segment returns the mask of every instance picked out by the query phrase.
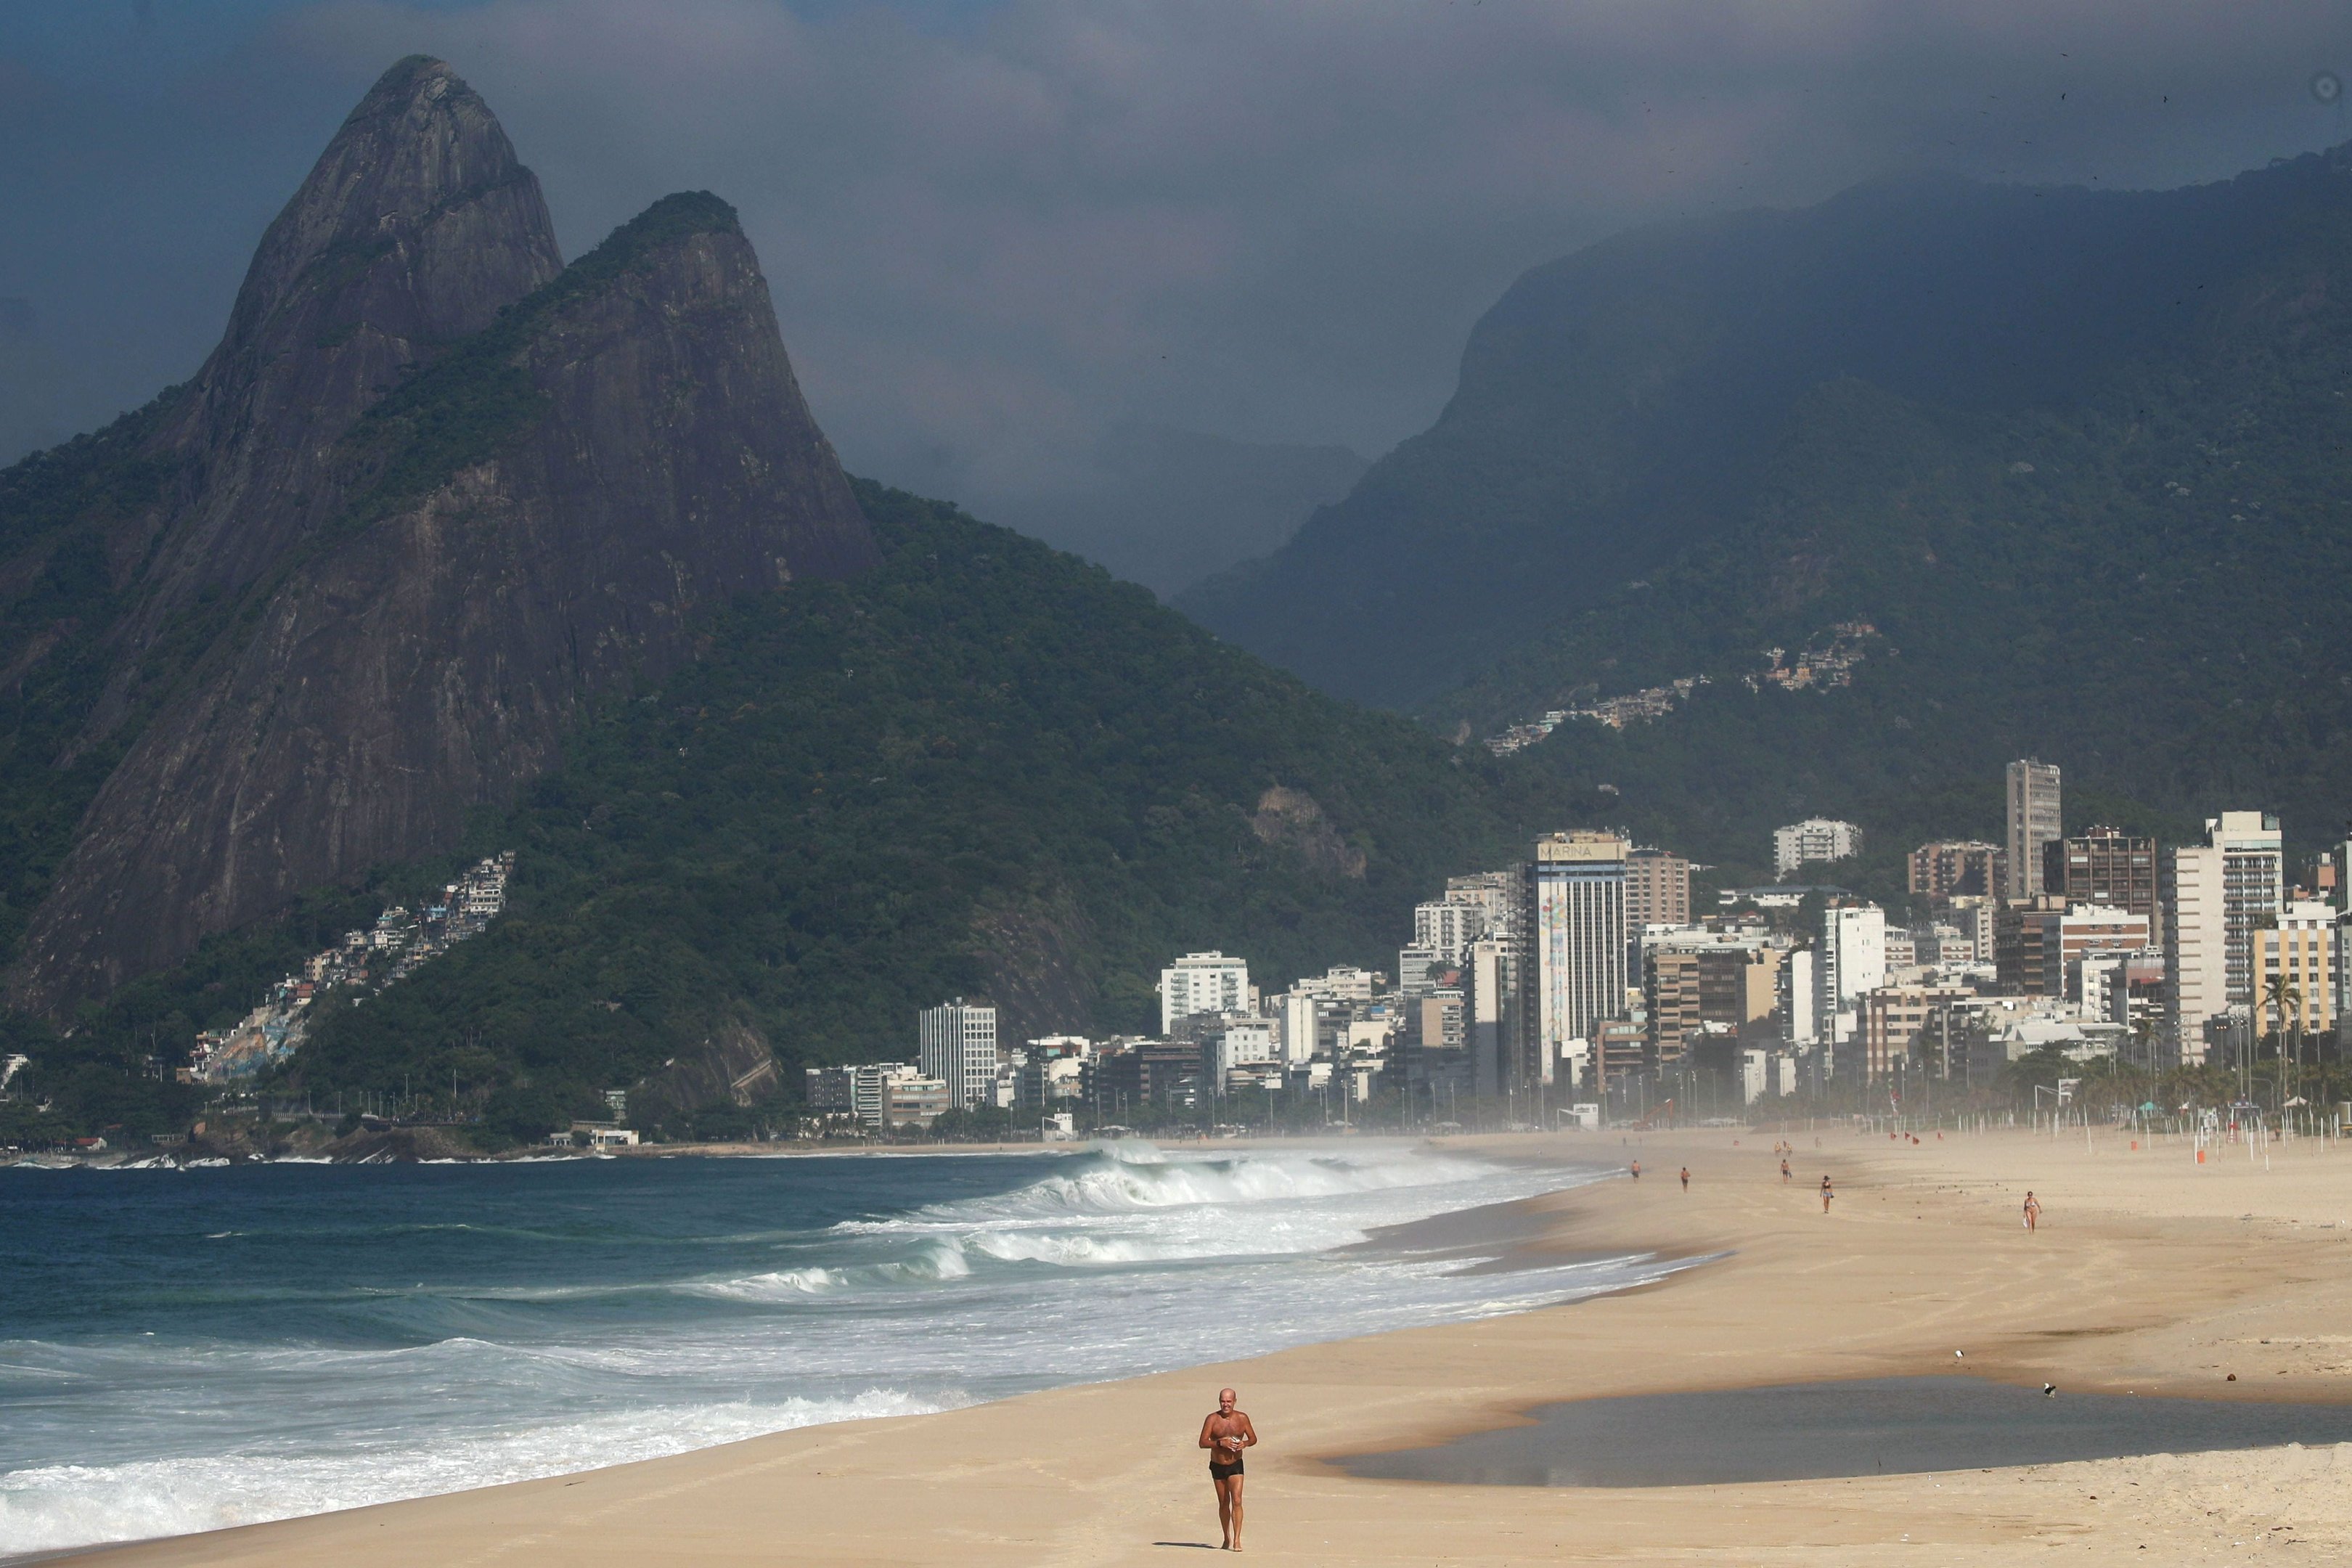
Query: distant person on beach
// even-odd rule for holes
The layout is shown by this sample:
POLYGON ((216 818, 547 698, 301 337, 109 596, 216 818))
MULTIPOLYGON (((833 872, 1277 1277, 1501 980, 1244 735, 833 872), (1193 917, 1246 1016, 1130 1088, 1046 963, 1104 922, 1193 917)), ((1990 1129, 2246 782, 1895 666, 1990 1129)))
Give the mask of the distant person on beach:
POLYGON ((2033 1193, 2030 1189, 2025 1197, 2022 1208, 2024 1227, 2031 1231, 2038 1229, 2038 1217, 2042 1208, 2033 1193))
POLYGON ((1687 1193, 1690 1183, 1690 1173, 1686 1165, 1680 1168, 1680 1179, 1682 1189, 1687 1193))
POLYGON ((1631 1164, 1631 1175, 1633 1179, 1638 1181, 1641 1173, 1641 1164, 1637 1158, 1631 1164))
POLYGON ((1210 1450, 1209 1471, 1216 1495, 1224 1550, 1242 1551, 1244 1471, 1244 1451, 1258 1440, 1249 1416, 1236 1408, 1237 1392, 1230 1387, 1219 1390, 1217 1411, 1205 1417, 1198 1447, 1210 1450))
POLYGON ((1822 1179, 1820 1189, 1823 1215, 1830 1212, 1833 1191, 1831 1177, 1825 1173, 1822 1179))
POLYGON ((1780 1162, 1780 1172, 1784 1184, 1789 1183, 1791 1179, 1790 1164, 1788 1159, 1784 1157, 1780 1162))

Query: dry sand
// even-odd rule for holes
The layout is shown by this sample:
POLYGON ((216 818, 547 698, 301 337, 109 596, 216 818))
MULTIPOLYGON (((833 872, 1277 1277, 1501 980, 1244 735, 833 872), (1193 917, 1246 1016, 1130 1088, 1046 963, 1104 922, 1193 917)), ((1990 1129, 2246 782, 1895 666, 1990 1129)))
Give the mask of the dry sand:
POLYGON ((1533 1313, 1309 1347, 1129 1382, 1059 1390, 942 1415, 814 1428, 602 1471, 118 1549, 86 1559, 107 1563, 1181 1563, 1218 1539, 1196 1431, 1221 1382, 1237 1384, 1265 1441, 1249 1459, 1247 1548, 1263 1559, 1336 1564, 1631 1563, 1794 1564, 2207 1562, 2274 1551, 2308 1562, 2352 1560, 2352 1445, 1852 1479, 1623 1489, 1464 1487, 1356 1480, 1321 1460, 1508 1424, 1528 1405, 1588 1395, 1950 1372, 1962 1348, 1970 1372, 2073 1390, 2352 1400, 2352 1149, 2305 1140, 2255 1160, 2229 1148, 2200 1167, 2185 1146, 2100 1134, 2088 1152, 2080 1131, 2060 1141, 2012 1131, 1898 1145, 1842 1131, 1795 1134, 1797 1181, 1781 1185, 1767 1133, 1565 1137, 1545 1145, 1570 1159, 1641 1157, 1645 1176, 1542 1198, 1545 1247, 1719 1255, 1652 1288, 1533 1313), (2040 1233, 2023 1232, 2016 1209, 2030 1184, 2046 1205, 2040 1233), (1827 1171, 1840 1195, 1825 1218, 1813 1188, 1827 1171))

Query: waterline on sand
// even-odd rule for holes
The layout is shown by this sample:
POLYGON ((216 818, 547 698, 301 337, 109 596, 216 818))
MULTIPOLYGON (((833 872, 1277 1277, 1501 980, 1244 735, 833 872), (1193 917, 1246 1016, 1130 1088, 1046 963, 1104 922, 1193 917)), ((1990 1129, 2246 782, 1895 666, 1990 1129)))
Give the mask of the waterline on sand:
POLYGON ((1598 1178, 1383 1143, 1172 1154, 1134 1146, 999 1159, 583 1162, 515 1167, 244 1169, 102 1179, 43 1174, 14 1184, 25 1222, 0 1244, 0 1553, 18 1553, 236 1524, 610 1465, 811 1424, 938 1410, 1040 1387, 1113 1378, 1381 1330, 1489 1316, 1618 1289, 1674 1266, 1643 1255, 1543 1260, 1503 1272, 1477 1268, 1492 1249, 1383 1248, 1381 1232, 1598 1178), (1228 1304, 1251 1303, 1238 1331, 1228 1304))

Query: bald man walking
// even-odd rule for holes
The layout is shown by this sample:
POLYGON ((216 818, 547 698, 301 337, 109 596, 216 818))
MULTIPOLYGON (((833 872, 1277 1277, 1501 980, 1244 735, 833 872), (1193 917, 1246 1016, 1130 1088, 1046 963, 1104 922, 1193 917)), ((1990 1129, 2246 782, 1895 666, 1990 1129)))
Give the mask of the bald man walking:
POLYGON ((1241 1552, 1244 1517, 1244 1451, 1258 1440, 1249 1416, 1236 1408, 1237 1393, 1230 1387, 1219 1391, 1217 1411, 1205 1417, 1198 1446, 1210 1451, 1209 1473, 1215 1490, 1224 1550, 1241 1552))

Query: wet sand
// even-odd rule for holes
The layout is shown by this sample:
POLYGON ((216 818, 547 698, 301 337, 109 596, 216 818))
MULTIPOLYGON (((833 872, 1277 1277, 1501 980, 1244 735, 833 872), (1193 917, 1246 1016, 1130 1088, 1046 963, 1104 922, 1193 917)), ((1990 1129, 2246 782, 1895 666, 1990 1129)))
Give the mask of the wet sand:
MULTIPOLYGON (((1780 1183, 1768 1133, 1559 1137, 1539 1145, 1575 1161, 1641 1157, 1646 1175, 1535 1200, 1519 1247, 1549 1256, 1637 1250, 1706 1259, 1650 1288, 1547 1310, 1247 1357, 1247 1303, 1236 1303, 1233 1363, 1123 1383, 1063 1389, 942 1415, 806 1429, 645 1464, 92 1553, 103 1563, 736 1563, 1052 1564, 1170 1563, 1217 1538, 1196 1432, 1220 1383, 1236 1384, 1265 1441, 1249 1458, 1249 1548, 1262 1557, 1321 1563, 1606 1562, 1744 1564, 2008 1563, 2061 1550, 2067 1563, 2191 1563, 2282 1546, 2318 1562, 2352 1551, 2352 1447, 2267 1448, 1920 1474, 1666 1487, 1499 1487, 1357 1479, 1331 1461, 1527 1423, 1531 1408, 1575 1398, 1944 1373, 1963 1349, 1969 1372, 2015 1384, 2112 1394, 2352 1401, 2352 1152, 2309 1142, 2273 1149, 2268 1169, 2235 1149, 2199 1167, 2185 1146, 2142 1147, 2103 1133, 2087 1152, 2079 1131, 2064 1141, 2010 1132, 1902 1146, 1843 1131, 1797 1134, 1796 1183, 1780 1183), (2042 1230, 2027 1235, 2016 1211, 2029 1184, 2045 1204, 2042 1230), (1840 1195, 1825 1217, 1813 1187, 1827 1171, 1840 1195)), ((1412 1241, 1443 1247, 1443 1232, 1419 1226, 1412 1241)))
POLYGON ((1364 1455, 1340 1463, 1348 1474, 1367 1479, 1465 1484, 1615 1488, 1805 1479, 2052 1464, 2163 1453, 2352 1443, 2352 1404, 2106 1394, 2000 1383, 1955 1371, 1939 1376, 1828 1381, 1570 1401, 1533 1411, 1534 1422, 1478 1433, 1432 1447, 1364 1455))

